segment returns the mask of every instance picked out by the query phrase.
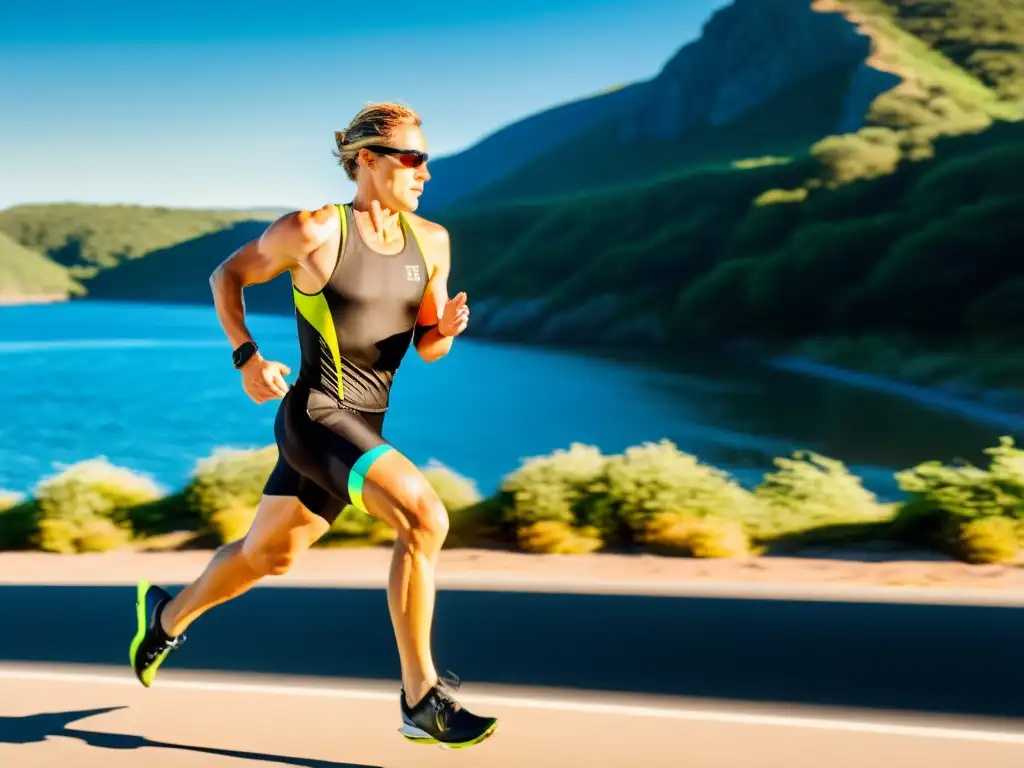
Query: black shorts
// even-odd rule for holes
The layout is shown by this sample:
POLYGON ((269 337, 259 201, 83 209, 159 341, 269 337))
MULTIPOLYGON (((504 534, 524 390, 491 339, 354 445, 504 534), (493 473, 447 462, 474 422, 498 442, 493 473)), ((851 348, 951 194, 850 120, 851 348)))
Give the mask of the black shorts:
POLYGON ((314 513, 333 523, 345 505, 350 504, 366 512, 362 499, 363 483, 367 472, 375 460, 393 448, 382 436, 384 413, 361 412, 338 404, 333 398, 298 382, 285 396, 279 406, 275 422, 275 437, 279 454, 277 463, 264 488, 264 495, 296 497, 314 513))

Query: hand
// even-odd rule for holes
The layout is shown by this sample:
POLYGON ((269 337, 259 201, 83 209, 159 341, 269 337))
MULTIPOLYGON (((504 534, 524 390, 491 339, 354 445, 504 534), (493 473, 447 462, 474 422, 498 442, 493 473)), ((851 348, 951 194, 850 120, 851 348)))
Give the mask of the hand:
POLYGON ((291 373, 290 369, 285 364, 265 360, 258 353, 241 368, 243 388, 254 402, 261 404, 270 400, 284 397, 289 388, 283 377, 291 373))
POLYGON ((465 292, 460 292, 454 298, 447 301, 441 317, 438 322, 438 332, 447 337, 452 337, 460 335, 467 328, 469 316, 469 309, 466 303, 467 297, 465 292))

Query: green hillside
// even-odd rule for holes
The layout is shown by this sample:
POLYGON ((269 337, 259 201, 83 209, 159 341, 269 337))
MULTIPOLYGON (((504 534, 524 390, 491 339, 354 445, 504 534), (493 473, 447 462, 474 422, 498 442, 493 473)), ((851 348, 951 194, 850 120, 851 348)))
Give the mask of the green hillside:
POLYGON ((15 242, 4 234, 0 232, 0 301, 6 301, 33 298, 53 299, 81 293, 82 289, 81 285, 68 275, 67 270, 46 257, 15 242))
POLYGON ((830 133, 839 120, 855 65, 843 64, 825 69, 789 86, 762 105, 721 126, 698 128, 673 139, 644 141, 634 148, 608 140, 616 133, 615 118, 608 119, 524 165, 498 182, 457 203, 458 208, 473 209, 506 200, 566 193, 658 178, 693 170, 728 170, 734 163, 763 157, 788 159, 807 155, 812 144, 830 133))
POLYGON ((229 227, 240 221, 253 220, 271 221, 277 212, 184 209, 123 205, 52 204, 19 205, 0 212, 0 231, 27 248, 49 255, 51 259, 70 268, 73 275, 83 278, 91 277, 98 271, 170 246, 229 227))
MULTIPOLYGON (((808 163, 688 175, 611 192, 516 204, 444 219, 459 257, 453 278, 479 302, 499 296, 504 302, 545 297, 547 309, 540 319, 526 314, 519 327, 503 327, 499 335, 529 340, 609 343, 649 339, 628 327, 658 328, 677 350, 694 343, 754 339, 781 351, 813 338, 862 340, 842 347, 846 356, 832 360, 868 368, 888 361, 901 372, 900 349, 969 352, 971 371, 949 358, 944 372, 1002 385, 1024 385, 1024 365, 993 353, 1024 345, 1024 268, 1011 255, 1024 243, 1024 124, 1000 124, 983 133, 939 140, 933 161, 907 164, 888 176, 851 183, 839 190, 817 189, 799 204, 752 205, 761 190, 789 186, 807 171, 808 163), (615 310, 587 311, 591 298, 616 295, 615 310)), ((488 313, 476 313, 476 332, 488 333, 488 313)), ((813 346, 819 357, 831 354, 828 344, 813 346)))
POLYGON ((894 22, 898 27, 917 38, 993 90, 1000 99, 1010 102, 1024 98, 1024 5, 1017 0, 844 0, 845 3, 859 11, 894 22))
MULTIPOLYGON (((215 267, 238 248, 261 235, 267 227, 266 221, 240 221, 219 230, 152 251, 144 258, 128 261, 113 269, 103 270, 85 283, 90 299, 150 301, 212 305, 212 297, 208 281, 215 267)), ((254 312, 287 313, 293 311, 292 297, 286 276, 266 284, 250 287, 245 291, 246 310, 254 312)))
POLYGON ((441 212, 459 256, 453 274, 482 308, 474 317, 476 333, 542 342, 668 344, 670 354, 695 344, 748 340, 766 350, 802 352, 824 360, 917 380, 1024 387, 1024 365, 1018 352, 1024 345, 1024 269, 1011 257, 1024 241, 1024 101, 1024 67, 1019 40, 1024 28, 1024 8, 1019 3, 894 0, 815 0, 815 11, 841 13, 872 39, 871 66, 899 77, 896 86, 874 98, 857 133, 830 136, 852 69, 838 65, 795 84, 728 125, 628 151, 598 150, 601 134, 559 148, 474 197, 474 205, 441 212))
POLYGON ((789 159, 811 156, 817 161, 792 188, 775 191, 770 199, 802 199, 809 190, 889 174, 901 163, 931 158, 935 139, 984 131, 995 120, 1018 120, 1024 116, 1024 4, 1011 0, 814 0, 812 7, 821 14, 842 14, 871 39, 871 66, 894 77, 892 85, 872 100, 861 129, 851 134, 831 135, 839 121, 859 61, 843 61, 794 82, 759 106, 720 126, 700 126, 668 140, 620 141, 617 115, 557 145, 456 205, 475 208, 509 201, 650 180, 687 171, 714 170, 763 157, 789 159))

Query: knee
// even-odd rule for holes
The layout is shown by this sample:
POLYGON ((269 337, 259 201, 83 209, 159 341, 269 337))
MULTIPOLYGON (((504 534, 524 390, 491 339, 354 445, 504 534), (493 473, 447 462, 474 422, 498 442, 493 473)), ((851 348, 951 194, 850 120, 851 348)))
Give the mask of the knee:
POLYGON ((246 539, 242 547, 242 554, 251 569, 261 575, 282 575, 288 573, 296 559, 296 554, 292 548, 288 546, 264 541, 263 542, 251 541, 246 539))
POLYGON ((419 548, 426 551, 438 551, 447 537, 450 523, 448 514, 443 504, 432 490, 428 488, 415 495, 405 511, 408 522, 408 539, 419 548))

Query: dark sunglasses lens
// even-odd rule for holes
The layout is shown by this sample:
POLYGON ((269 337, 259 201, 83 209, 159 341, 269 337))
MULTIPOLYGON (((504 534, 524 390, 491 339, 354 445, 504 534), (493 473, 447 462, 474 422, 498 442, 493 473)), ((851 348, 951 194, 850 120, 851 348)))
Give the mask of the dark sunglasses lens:
POLYGON ((424 163, 426 159, 424 155, 409 153, 404 153, 399 156, 402 165, 409 168, 415 168, 419 167, 424 163))

